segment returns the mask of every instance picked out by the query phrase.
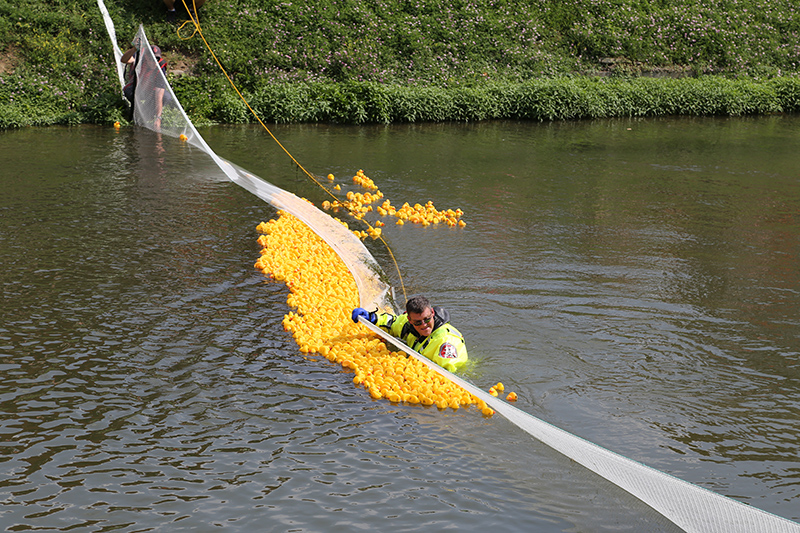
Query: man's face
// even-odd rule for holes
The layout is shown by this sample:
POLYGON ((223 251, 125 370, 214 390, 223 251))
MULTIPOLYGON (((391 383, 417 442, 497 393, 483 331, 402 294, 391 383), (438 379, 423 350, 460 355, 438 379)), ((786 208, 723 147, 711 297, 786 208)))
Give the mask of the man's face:
POLYGON ((433 330, 435 313, 432 308, 428 307, 421 313, 417 313, 409 312, 408 315, 409 321, 420 336, 427 337, 433 330))

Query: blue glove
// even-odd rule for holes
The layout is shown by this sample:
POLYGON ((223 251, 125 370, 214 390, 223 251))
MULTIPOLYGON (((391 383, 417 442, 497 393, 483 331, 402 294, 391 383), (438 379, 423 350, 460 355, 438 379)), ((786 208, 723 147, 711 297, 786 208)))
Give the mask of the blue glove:
POLYGON ((359 317, 363 316, 365 318, 369 321, 374 324, 377 322, 377 315, 373 312, 369 312, 362 308, 355 308, 352 313, 352 320, 357 323, 359 322, 359 317))

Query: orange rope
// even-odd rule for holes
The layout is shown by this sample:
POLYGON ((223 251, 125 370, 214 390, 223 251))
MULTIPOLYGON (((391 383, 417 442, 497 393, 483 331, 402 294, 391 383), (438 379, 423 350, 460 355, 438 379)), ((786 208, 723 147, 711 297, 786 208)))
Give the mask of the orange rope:
MULTIPOLYGON (((179 38, 186 40, 192 38, 195 34, 199 35, 220 69, 234 90, 258 122, 291 160, 315 183, 324 191, 337 201, 339 199, 316 178, 303 167, 281 143, 264 123, 246 99, 241 93, 217 57, 209 43, 207 41, 202 32, 197 14, 195 0, 192 0, 192 10, 189 9, 186 0, 181 0, 189 15, 191 20, 186 22, 177 29, 179 38), (189 22, 193 22, 195 29, 191 36, 184 38, 180 36, 180 32, 184 25, 189 22)), ((407 300, 407 296, 400 270, 395 257, 391 249, 382 236, 378 236, 390 255, 396 269, 404 297, 407 300)), ((366 220, 360 219, 370 229, 374 229, 366 220)))

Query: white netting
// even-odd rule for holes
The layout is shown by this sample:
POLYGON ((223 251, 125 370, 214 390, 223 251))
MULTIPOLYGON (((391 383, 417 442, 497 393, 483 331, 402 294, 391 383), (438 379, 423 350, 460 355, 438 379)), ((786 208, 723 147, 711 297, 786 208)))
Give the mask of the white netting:
POLYGON ((105 5, 102 0, 98 0, 98 5, 103 17, 104 23, 108 32, 111 37, 113 51, 115 59, 115 65, 121 86, 124 85, 124 68, 120 61, 122 54, 117 42, 116 39, 115 27, 113 22, 105 5))
MULTIPOLYGON (((137 78, 133 100, 133 119, 136 124, 166 135, 182 139, 205 152, 213 159, 229 179, 277 208, 292 214, 308 225, 336 251, 355 278, 362 308, 395 310, 389 285, 383 282, 383 271, 361 241, 351 231, 307 201, 277 187, 218 156, 198 133, 175 96, 161 68, 141 25, 132 44, 138 50, 135 61, 137 78)), ((113 31, 113 24, 106 23, 109 32, 113 31)))
MULTIPOLYGON (((690 533, 800 533, 800 524, 793 522, 694 485, 617 454, 571 434, 528 414, 489 394, 440 367, 404 345, 367 321, 361 321, 379 335, 483 400, 496 411, 537 439, 629 492, 690 533)), ((212 157, 228 178, 265 201, 298 217, 331 245, 354 275, 358 286, 362 307, 392 310, 388 286, 381 281, 382 271, 361 241, 339 223, 306 201, 266 182, 216 155, 199 135, 178 102, 160 69, 141 26, 134 41, 140 53, 137 66, 139 76, 134 105, 135 124, 175 137, 185 136, 186 140, 212 157)), ((98 0, 112 41, 116 43, 114 27, 102 1, 98 0)), ((120 51, 115 44, 115 54, 119 62, 120 51)))
POLYGON ((615 453, 567 432, 537 418, 476 387, 425 358, 362 317, 359 321, 378 335, 461 386, 484 401, 487 405, 538 440, 634 495, 689 533, 800 533, 800 524, 796 523, 697 486, 615 453))

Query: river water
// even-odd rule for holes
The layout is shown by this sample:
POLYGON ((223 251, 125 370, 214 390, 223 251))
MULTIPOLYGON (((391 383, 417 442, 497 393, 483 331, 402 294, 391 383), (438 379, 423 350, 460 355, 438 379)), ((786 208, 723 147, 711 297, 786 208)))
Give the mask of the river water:
MULTIPOLYGON (((138 128, 81 127, 0 131, 0 283, 0 443, 0 525, 11 531, 173 531, 488 530, 553 532, 678 531, 677 527, 635 498, 555 452, 498 416, 486 419, 472 409, 448 410, 375 401, 351 382, 352 374, 320 358, 301 354, 281 325, 288 291, 252 268, 258 253, 256 225, 275 216, 275 210, 224 178, 207 156, 185 144, 138 128)), ((272 130, 303 166, 319 175, 333 173, 346 191, 355 188, 349 178, 361 168, 396 206, 432 200, 438 209, 464 209, 465 229, 387 224, 383 231, 399 267, 383 247, 368 243, 399 295, 424 294, 449 310, 453 323, 466 335, 472 363, 462 375, 484 389, 500 381, 519 395, 517 407, 592 442, 690 482, 792 520, 800 520, 800 149, 800 117, 626 120, 557 123, 496 123, 351 127, 318 125, 276 127, 272 130)), ((328 196, 296 169, 264 131, 248 127, 207 127, 200 132, 218 154, 275 184, 319 203, 328 196)))

